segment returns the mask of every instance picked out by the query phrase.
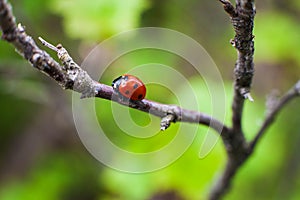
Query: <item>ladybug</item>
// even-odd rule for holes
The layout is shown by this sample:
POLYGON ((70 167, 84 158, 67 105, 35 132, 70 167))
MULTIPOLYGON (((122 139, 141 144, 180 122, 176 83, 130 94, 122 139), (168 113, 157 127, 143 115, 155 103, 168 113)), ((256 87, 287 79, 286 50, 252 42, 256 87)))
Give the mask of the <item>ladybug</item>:
POLYGON ((138 101, 143 100, 146 94, 146 88, 142 81, 136 77, 132 75, 126 74, 123 75, 117 78, 112 82, 112 86, 115 92, 125 99, 129 99, 134 101, 138 101))

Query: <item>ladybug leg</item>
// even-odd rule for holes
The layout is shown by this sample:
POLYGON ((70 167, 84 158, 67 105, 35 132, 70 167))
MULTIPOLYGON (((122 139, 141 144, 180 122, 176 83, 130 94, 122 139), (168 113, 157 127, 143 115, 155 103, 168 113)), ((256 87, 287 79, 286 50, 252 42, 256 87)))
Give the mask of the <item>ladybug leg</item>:
POLYGON ((115 94, 117 95, 115 95, 119 103, 120 101, 120 103, 125 105, 129 105, 129 104, 131 100, 118 93, 115 94))
POLYGON ((120 95, 121 97, 120 96, 121 101, 127 105, 129 105, 130 101, 131 100, 125 97, 120 95))
POLYGON ((120 94, 118 93, 120 92, 114 91, 112 95, 112 99, 118 102, 123 102, 124 101, 124 97, 120 94))

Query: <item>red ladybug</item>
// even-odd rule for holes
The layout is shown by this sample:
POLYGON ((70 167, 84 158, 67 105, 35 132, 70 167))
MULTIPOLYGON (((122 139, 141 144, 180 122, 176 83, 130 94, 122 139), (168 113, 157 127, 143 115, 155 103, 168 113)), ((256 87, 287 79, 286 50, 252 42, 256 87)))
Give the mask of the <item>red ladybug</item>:
POLYGON ((132 75, 125 74, 117 78, 112 82, 112 86, 115 92, 117 93, 126 99, 129 99, 135 101, 143 100, 146 94, 146 88, 142 81, 136 77, 132 75))

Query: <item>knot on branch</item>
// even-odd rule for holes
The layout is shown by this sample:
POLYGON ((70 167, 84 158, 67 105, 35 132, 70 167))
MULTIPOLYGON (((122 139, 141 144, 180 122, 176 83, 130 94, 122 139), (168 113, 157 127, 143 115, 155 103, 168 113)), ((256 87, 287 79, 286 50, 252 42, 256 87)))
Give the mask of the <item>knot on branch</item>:
POLYGON ((159 128, 163 131, 165 130, 170 126, 171 122, 175 122, 176 118, 174 114, 167 114, 166 116, 161 119, 161 123, 160 124, 161 128, 159 128))

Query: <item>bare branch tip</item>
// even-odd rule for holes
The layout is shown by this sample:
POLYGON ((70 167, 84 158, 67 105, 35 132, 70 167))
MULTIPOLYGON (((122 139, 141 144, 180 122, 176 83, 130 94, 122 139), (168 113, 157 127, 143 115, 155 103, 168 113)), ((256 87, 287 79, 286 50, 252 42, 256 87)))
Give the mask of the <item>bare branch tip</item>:
POLYGON ((53 45, 45 40, 41 37, 38 37, 38 38, 44 46, 45 46, 57 52, 58 52, 58 48, 53 45))
POLYGON ((251 95, 250 92, 250 88, 248 88, 242 87, 244 88, 240 88, 240 91, 239 89, 240 94, 244 99, 248 99, 249 101, 253 102, 254 100, 251 95))
POLYGON ((250 93, 246 93, 244 96, 244 98, 249 100, 250 102, 254 102, 254 100, 251 95, 250 93))

